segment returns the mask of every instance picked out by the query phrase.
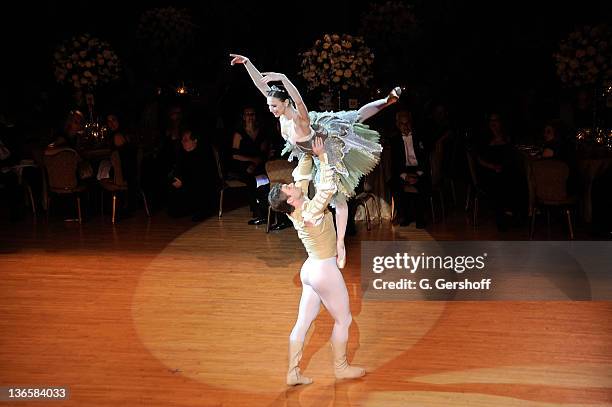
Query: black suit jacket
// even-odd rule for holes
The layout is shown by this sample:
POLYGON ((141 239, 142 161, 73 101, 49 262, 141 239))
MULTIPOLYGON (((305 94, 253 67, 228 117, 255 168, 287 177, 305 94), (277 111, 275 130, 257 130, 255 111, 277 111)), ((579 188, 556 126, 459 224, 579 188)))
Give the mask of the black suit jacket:
POLYGON ((413 131, 413 146, 418 163, 417 167, 406 166, 406 156, 403 138, 399 133, 395 134, 391 140, 392 158, 392 177, 391 181, 392 185, 397 185, 403 183, 399 175, 403 173, 416 173, 421 170, 423 174, 419 176, 419 183, 421 184, 430 179, 429 152, 423 140, 419 138, 417 134, 413 131))

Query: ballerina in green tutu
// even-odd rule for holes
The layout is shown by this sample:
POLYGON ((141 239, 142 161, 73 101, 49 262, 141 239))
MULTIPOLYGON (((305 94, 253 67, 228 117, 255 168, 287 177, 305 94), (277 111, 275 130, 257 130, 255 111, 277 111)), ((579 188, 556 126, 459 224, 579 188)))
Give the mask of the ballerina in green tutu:
MULTIPOLYGON (((344 240, 348 218, 348 209, 347 200, 355 195, 355 190, 362 176, 366 175, 379 163, 382 147, 379 142, 380 134, 361 123, 386 107, 398 101, 401 93, 401 87, 394 88, 387 97, 368 103, 357 110, 336 112, 309 112, 298 90, 284 74, 270 72, 261 74, 245 55, 230 54, 232 64, 243 64, 257 88, 266 96, 269 110, 280 122, 282 136, 287 142, 283 154, 290 152, 289 161, 296 157, 300 160, 304 155, 312 153, 312 142, 315 135, 322 137, 330 166, 334 172, 334 181, 338 191, 331 203, 336 208, 337 247, 337 263, 339 268, 344 268, 346 261, 346 253, 344 240), (281 82, 282 86, 270 86, 269 82, 281 82)), ((318 181, 317 161, 315 158, 314 179, 318 181)))

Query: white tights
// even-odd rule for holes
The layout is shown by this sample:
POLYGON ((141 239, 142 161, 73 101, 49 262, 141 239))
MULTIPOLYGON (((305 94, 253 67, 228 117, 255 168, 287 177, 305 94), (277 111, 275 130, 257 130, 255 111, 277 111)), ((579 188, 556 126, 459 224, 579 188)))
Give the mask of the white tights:
POLYGON ((348 332, 352 319, 349 306, 348 292, 343 277, 337 266, 335 257, 322 260, 316 260, 309 257, 303 265, 300 274, 303 287, 297 320, 290 334, 290 340, 304 342, 307 331, 319 312, 321 301, 334 320, 334 325, 331 340, 335 342, 348 342, 348 332))
POLYGON ((388 106, 387 98, 377 100, 373 101, 361 107, 358 111, 359 116, 358 117, 358 122, 361 123, 373 116, 379 112, 383 109, 388 106))
POLYGON ((334 199, 335 199, 335 218, 336 222, 337 242, 343 246, 344 246, 344 242, 348 219, 348 205, 345 196, 339 192, 334 199))

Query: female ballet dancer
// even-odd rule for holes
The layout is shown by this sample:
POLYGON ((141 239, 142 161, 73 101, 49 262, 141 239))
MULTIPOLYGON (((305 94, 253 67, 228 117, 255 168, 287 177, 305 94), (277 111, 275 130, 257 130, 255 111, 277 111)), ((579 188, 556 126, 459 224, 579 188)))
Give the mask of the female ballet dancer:
MULTIPOLYGON (((387 97, 369 103, 354 111, 328 112, 309 112, 298 90, 284 74, 270 72, 262 74, 245 56, 230 53, 231 65, 243 64, 257 88, 267 97, 267 102, 270 112, 279 119, 283 138, 288 142, 282 154, 290 152, 289 161, 296 157, 301 158, 312 153, 312 141, 315 134, 323 138, 325 149, 328 155, 330 168, 335 172, 333 181, 337 187, 337 191, 331 203, 336 210, 337 246, 337 266, 344 269, 346 262, 346 253, 344 241, 348 217, 348 206, 346 200, 355 195, 355 190, 362 176, 366 175, 378 164, 382 147, 379 143, 380 134, 361 123, 386 107, 398 101, 402 89, 396 86, 387 97), (269 82, 281 82, 283 86, 268 86, 269 82)), ((315 160, 315 181, 319 179, 318 170, 319 162, 315 160)))

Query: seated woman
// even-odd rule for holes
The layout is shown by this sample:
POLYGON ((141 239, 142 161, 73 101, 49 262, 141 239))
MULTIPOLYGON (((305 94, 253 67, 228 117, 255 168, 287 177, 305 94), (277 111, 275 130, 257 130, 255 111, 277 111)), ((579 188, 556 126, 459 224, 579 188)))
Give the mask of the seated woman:
POLYGON ((497 226, 500 231, 506 230, 508 215, 518 216, 523 208, 527 208, 526 181, 518 169, 518 162, 515 150, 511 143, 503 126, 501 116, 495 112, 489 116, 488 127, 484 135, 484 141, 478 149, 477 154, 477 161, 479 165, 478 172, 479 179, 482 187, 492 199, 495 209, 497 226))
POLYGON ((564 126, 560 120, 553 120, 546 123, 543 134, 542 153, 542 158, 554 158, 566 161, 568 157, 569 152, 563 132, 564 126))
POLYGON ((126 132, 122 127, 119 117, 116 113, 107 114, 107 126, 110 131, 110 136, 111 150, 118 152, 120 158, 123 177, 128 186, 128 197, 127 208, 128 212, 132 211, 135 207, 137 200, 138 192, 136 189, 138 182, 137 178, 138 174, 138 169, 137 146, 131 140, 126 132))
POLYGON ((52 143, 47 146, 47 149, 60 148, 67 147, 76 149, 78 144, 78 137, 83 134, 84 128, 83 124, 84 118, 83 114, 79 110, 70 111, 64 122, 63 127, 52 143))
POLYGON ((246 183, 249 189, 249 205, 252 212, 252 219, 248 221, 248 224, 255 225, 266 223, 267 203, 267 196, 269 185, 263 190, 258 190, 256 177, 265 174, 264 164, 266 159, 269 154, 269 143, 265 133, 261 126, 254 108, 248 106, 243 109, 241 125, 234 133, 232 139, 232 153, 230 167, 233 173, 237 175, 242 181, 246 183))

